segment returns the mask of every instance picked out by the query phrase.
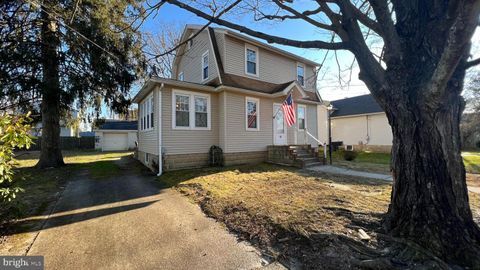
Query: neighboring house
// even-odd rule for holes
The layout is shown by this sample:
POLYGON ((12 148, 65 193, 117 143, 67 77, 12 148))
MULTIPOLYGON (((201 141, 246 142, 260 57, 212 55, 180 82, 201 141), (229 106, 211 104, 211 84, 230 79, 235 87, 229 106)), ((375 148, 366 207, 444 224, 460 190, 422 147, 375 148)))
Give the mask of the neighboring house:
POLYGON ((366 151, 390 152, 393 138, 391 128, 388 122, 386 115, 382 109, 370 94, 330 102, 333 106, 333 111, 331 115, 332 133, 332 142, 343 142, 343 146, 352 146, 354 150, 366 151))
MULTIPOLYGON (((135 97, 133 101, 139 104, 139 122, 138 157, 141 162, 155 170, 161 168, 168 170, 208 165, 209 150, 212 145, 219 145, 223 150, 225 164, 255 163, 265 161, 267 157, 267 145, 280 145, 308 144, 314 147, 319 146, 315 138, 319 135, 318 114, 326 120, 326 109, 316 89, 316 74, 319 64, 271 46, 230 30, 210 27, 179 48, 174 63, 172 78, 151 77, 135 97), (297 120, 294 126, 288 128, 284 122, 281 104, 292 91, 296 108, 297 120), (159 153, 164 157, 159 162, 159 153)), ((200 30, 201 26, 187 25, 180 40, 184 41, 200 30)))
MULTIPOLYGON (((60 136, 63 137, 75 137, 77 136, 75 128, 67 126, 63 120, 60 120, 60 136)), ((43 126, 41 122, 39 122, 35 124, 31 131, 31 135, 38 137, 41 137, 42 135, 42 128, 43 126)))
POLYGON ((133 121, 128 121, 106 120, 107 121, 98 128, 99 129, 94 130, 95 134, 95 149, 103 151, 113 151, 130 150, 135 149, 137 138, 137 120, 133 121))
MULTIPOLYGON (((60 117, 60 137, 79 137, 81 132, 87 128, 85 123, 78 117, 78 111, 72 108, 69 113, 70 113, 70 117, 60 117)), ((39 119, 40 121, 34 124, 30 132, 32 136, 38 137, 42 137, 42 129, 43 127, 41 119, 39 119)))

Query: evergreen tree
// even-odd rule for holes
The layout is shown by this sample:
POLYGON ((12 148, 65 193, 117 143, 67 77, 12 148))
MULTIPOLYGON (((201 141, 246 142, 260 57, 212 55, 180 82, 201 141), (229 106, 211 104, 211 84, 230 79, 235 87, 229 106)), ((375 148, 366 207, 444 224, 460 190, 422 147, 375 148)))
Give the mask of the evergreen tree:
POLYGON ((42 128, 41 155, 37 167, 57 167, 64 164, 60 146, 60 116, 66 113, 75 100, 81 107, 94 106, 98 112, 101 105, 99 99, 118 112, 125 111, 130 104, 128 94, 132 84, 142 72, 144 60, 141 50, 141 36, 132 25, 145 13, 140 0, 116 0, 112 1, 94 0, 33 0, 0 2, 0 37, 2 41, 0 56, 0 100, 4 108, 23 109, 36 109, 41 112, 42 128))

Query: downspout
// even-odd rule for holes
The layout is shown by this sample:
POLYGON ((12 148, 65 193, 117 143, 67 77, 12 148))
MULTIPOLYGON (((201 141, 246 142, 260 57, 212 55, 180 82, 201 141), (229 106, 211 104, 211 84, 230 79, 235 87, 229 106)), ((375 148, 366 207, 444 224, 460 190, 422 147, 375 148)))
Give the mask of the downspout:
POLYGON ((164 87, 164 83, 161 83, 160 89, 158 91, 158 106, 155 107, 158 107, 158 121, 157 125, 158 131, 158 165, 159 167, 157 176, 161 176, 163 172, 162 169, 163 169, 163 165, 162 144, 162 117, 162 96, 162 91, 164 87))

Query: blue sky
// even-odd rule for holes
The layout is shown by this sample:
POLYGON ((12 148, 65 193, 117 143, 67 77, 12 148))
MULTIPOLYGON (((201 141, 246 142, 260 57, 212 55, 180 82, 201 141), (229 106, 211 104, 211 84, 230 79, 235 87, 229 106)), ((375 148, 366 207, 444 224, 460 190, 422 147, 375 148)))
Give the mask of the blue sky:
MULTIPOLYGON (((325 33, 321 33, 313 26, 301 20, 291 20, 275 23, 266 21, 262 22, 255 22, 251 17, 230 16, 225 17, 228 19, 233 19, 236 23, 247 26, 254 29, 274 35, 295 39, 304 40, 320 39, 329 40, 329 35, 325 33)), ((320 93, 325 100, 332 100, 369 93, 368 90, 362 82, 358 80, 358 69, 354 69, 354 73, 349 88, 344 84, 342 88, 338 80, 338 67, 335 60, 333 52, 329 52, 324 66, 322 70, 318 86, 320 93)), ((169 4, 165 4, 156 16, 152 16, 142 25, 141 30, 152 33, 158 33, 161 29, 163 24, 173 24, 177 25, 192 24, 205 24, 206 21, 189 12, 169 4)), ((273 45, 314 61, 319 62, 323 60, 326 50, 303 49, 292 47, 273 44, 273 45)), ((338 57, 341 64, 341 69, 344 70, 348 68, 354 58, 347 52, 338 52, 338 57)), ((306 9, 312 1, 301 1, 302 9, 306 9)), ((342 77, 348 77, 348 72, 344 71, 342 77)))

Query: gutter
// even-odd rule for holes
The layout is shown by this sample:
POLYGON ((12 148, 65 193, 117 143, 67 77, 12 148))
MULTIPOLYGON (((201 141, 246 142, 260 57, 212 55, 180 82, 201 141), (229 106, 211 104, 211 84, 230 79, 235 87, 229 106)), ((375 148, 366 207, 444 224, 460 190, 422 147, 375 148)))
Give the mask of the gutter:
POLYGON ((162 117, 162 102, 161 104, 162 96, 161 98, 163 87, 164 89, 164 83, 160 83, 162 84, 158 90, 158 102, 156 107, 158 107, 158 119, 157 123, 158 133, 158 165, 159 167, 157 176, 161 176, 163 172, 163 166, 162 145, 162 126, 161 124, 162 120, 161 115, 162 117))

